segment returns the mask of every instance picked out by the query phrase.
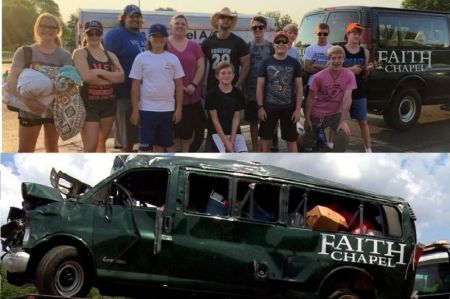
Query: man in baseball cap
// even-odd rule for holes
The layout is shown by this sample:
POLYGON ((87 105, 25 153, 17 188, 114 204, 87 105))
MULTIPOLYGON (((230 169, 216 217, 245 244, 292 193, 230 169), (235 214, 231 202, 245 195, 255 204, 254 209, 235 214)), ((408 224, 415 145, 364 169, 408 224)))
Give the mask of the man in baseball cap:
POLYGON ((125 72, 125 83, 115 85, 115 94, 117 98, 117 111, 114 128, 115 144, 115 148, 120 148, 124 152, 131 152, 134 144, 138 142, 138 128, 130 123, 129 120, 131 113, 131 101, 130 97, 131 81, 129 74, 135 57, 141 52, 146 51, 147 38, 144 33, 140 32, 143 22, 142 12, 138 6, 131 4, 125 7, 122 14, 119 17, 119 25, 113 28, 106 33, 104 38, 105 48, 110 51, 116 54, 125 72))
POLYGON ((132 16, 130 15, 137 14, 142 15, 140 8, 138 6, 131 4, 129 5, 128 5, 124 8, 123 15, 128 16, 132 16))

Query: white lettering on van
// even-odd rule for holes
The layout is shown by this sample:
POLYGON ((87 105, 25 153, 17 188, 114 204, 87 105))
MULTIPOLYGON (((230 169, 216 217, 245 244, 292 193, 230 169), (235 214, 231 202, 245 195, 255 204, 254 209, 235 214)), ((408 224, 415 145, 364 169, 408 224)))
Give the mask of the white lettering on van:
POLYGON ((380 50, 378 52, 377 69, 386 71, 387 72, 422 72, 426 70, 426 68, 431 68, 432 64, 432 51, 422 51, 410 50, 394 51, 380 50))
POLYGON ((321 233, 321 241, 319 255, 329 255, 333 260, 351 263, 355 263, 375 265, 383 267, 395 268, 398 265, 405 265, 405 252, 406 244, 358 236, 352 236, 321 233))

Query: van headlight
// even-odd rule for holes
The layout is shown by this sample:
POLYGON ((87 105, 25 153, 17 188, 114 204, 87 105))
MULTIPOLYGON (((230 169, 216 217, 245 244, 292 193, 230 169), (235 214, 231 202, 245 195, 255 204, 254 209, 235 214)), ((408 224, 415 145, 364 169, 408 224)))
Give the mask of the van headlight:
POLYGON ((30 234, 30 227, 26 227, 24 232, 23 243, 24 244, 28 242, 30 234))

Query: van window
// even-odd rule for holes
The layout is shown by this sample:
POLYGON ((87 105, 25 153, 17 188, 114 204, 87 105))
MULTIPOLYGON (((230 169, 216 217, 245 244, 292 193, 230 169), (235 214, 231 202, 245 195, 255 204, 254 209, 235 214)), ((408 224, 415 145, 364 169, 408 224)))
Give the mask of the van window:
POLYGON ((302 46, 306 45, 310 45, 316 41, 314 34, 315 26, 322 22, 323 22, 325 15, 324 13, 318 13, 320 14, 315 14, 304 17, 301 23, 299 35, 298 39, 302 42, 302 46))
POLYGON ((402 230, 400 214, 399 214, 398 210, 393 207, 389 206, 383 206, 384 211, 386 216, 387 228, 387 233, 389 236, 396 237, 401 237, 402 235, 402 230))
POLYGON ((269 222, 275 222, 279 220, 280 192, 281 189, 279 185, 259 182, 255 181, 243 181, 239 180, 237 184, 236 206, 235 209, 237 216, 254 220, 269 222))
MULTIPOLYGON (((124 187, 124 188, 130 192, 132 199, 132 204, 139 207, 161 207, 165 204, 169 173, 165 170, 135 170, 126 173, 117 179, 117 183, 124 187)), ((113 188, 114 192, 113 197, 113 204, 122 205, 126 205, 130 204, 128 199, 119 188, 113 188)))
POLYGON ((188 212, 205 214, 219 216, 225 216, 229 215, 230 196, 229 187, 229 179, 223 177, 217 176, 193 173, 188 173, 188 179, 187 194, 188 194, 186 210, 188 212))
MULTIPOLYGON (((307 221, 308 212, 320 206, 330 209, 338 215, 343 217, 348 227, 340 226, 338 230, 345 231, 355 234, 364 234, 376 236, 384 235, 383 217, 379 206, 374 204, 365 202, 352 198, 310 190, 310 192, 302 188, 295 187, 291 187, 289 191, 288 216, 288 226, 310 227, 307 221)), ((313 226, 309 228, 320 230, 332 230, 326 227, 317 227, 313 226)))
POLYGON ((333 44, 344 41, 345 31, 348 24, 354 22, 359 22, 359 16, 357 12, 345 11, 340 11, 338 12, 330 12, 327 22, 330 28, 330 33, 328 38, 328 42, 333 44))
POLYGON ((379 15, 378 36, 378 42, 380 47, 385 48, 419 48, 428 49, 433 48, 437 49, 442 48, 448 48, 450 43, 449 38, 449 31, 447 21, 444 17, 427 15, 425 16, 406 14, 397 14, 388 13, 379 15))
POLYGON ((435 263, 418 267, 416 275, 415 288, 420 294, 437 294, 450 292, 450 263, 435 263))

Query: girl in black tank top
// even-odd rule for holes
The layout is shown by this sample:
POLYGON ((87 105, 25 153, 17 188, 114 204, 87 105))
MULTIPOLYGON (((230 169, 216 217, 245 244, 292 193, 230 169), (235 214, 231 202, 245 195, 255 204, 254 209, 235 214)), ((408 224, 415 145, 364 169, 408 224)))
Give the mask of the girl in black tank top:
POLYGON ((116 111, 117 102, 114 95, 113 84, 122 83, 124 80, 124 72, 118 59, 115 54, 104 50, 101 43, 103 32, 103 27, 101 23, 95 20, 85 23, 85 39, 86 43, 85 47, 75 50, 73 54, 74 65, 84 81, 81 90, 81 95, 84 101, 86 112, 86 120, 81 133, 83 144, 83 150, 86 152, 106 152, 106 140, 112 127, 116 111))

